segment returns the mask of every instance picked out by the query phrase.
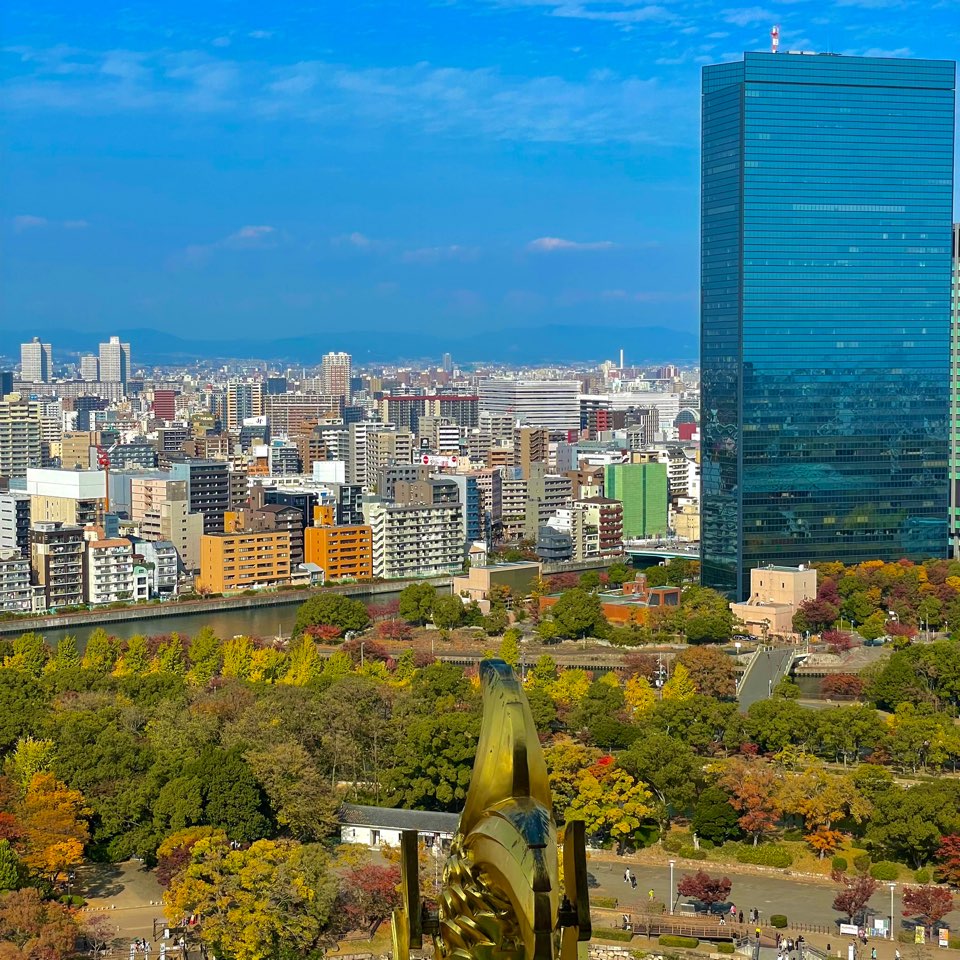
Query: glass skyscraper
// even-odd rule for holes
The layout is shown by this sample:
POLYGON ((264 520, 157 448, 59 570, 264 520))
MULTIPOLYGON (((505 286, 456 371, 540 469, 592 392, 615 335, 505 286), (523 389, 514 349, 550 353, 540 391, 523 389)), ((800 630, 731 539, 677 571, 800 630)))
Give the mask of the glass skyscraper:
POLYGON ((955 79, 954 62, 842 57, 829 55, 746 53, 743 61, 703 69, 701 290, 702 574, 704 584, 741 598, 749 596, 749 570, 761 562, 788 564, 945 556, 947 550, 951 247, 955 79))

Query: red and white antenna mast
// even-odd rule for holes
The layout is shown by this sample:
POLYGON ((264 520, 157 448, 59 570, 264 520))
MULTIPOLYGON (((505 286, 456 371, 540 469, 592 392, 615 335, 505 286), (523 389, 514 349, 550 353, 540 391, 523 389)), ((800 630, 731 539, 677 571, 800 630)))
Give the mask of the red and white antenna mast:
POLYGON ((771 52, 775 54, 778 52, 779 42, 779 25, 774 25, 771 29, 770 33, 771 39, 771 52))

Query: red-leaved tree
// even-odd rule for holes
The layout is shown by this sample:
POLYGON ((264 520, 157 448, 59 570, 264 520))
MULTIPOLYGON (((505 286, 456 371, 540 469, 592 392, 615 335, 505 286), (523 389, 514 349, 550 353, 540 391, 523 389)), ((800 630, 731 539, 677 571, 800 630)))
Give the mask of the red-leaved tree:
POLYGON ((833 902, 833 909, 842 912, 850 922, 861 916, 868 902, 878 887, 878 881, 867 875, 857 875, 851 876, 835 870, 831 878, 842 886, 833 902))
POLYGON ((708 905, 725 902, 728 900, 732 886, 732 881, 727 877, 714 877, 701 870, 694 874, 685 875, 676 886, 678 894, 698 900, 708 905))
POLYGON ((849 651, 854 645, 854 641, 852 635, 846 631, 834 630, 827 630, 822 633, 821 640, 829 645, 830 652, 837 654, 849 651))
POLYGON ((954 888, 960 888, 960 835, 946 835, 941 838, 940 845, 936 854, 938 865, 936 869, 936 875, 938 879, 954 888))
POLYGON ((306 628, 305 633, 321 643, 329 643, 340 639, 342 635, 342 631, 339 627, 328 624, 316 624, 306 628))
POLYGON ((407 641, 411 639, 412 635, 412 629, 408 623, 398 619, 390 619, 378 623, 376 628, 377 634, 381 639, 393 641, 407 641))
POLYGON ((903 893, 903 915, 919 917, 927 928, 932 927, 953 909, 953 897, 949 890, 943 887, 929 884, 915 887, 905 887, 903 893))
POLYGON ((826 675, 821 682, 821 694, 829 698, 844 698, 859 699, 863 692, 865 685, 864 681, 857 675, 846 673, 826 675))
POLYGON ((350 929, 365 930, 385 920, 400 903, 398 888, 400 881, 400 870, 398 866, 384 866, 369 864, 353 867, 343 875, 340 882, 339 897, 340 907, 350 929))

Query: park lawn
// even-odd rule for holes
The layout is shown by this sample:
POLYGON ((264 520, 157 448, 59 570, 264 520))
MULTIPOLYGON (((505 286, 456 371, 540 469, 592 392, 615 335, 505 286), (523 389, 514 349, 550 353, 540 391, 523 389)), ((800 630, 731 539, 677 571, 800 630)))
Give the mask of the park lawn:
POLYGON ((374 937, 370 939, 352 939, 338 942, 336 949, 327 950, 326 956, 340 956, 356 954, 391 955, 393 950, 391 927, 389 922, 384 922, 378 929, 374 937))

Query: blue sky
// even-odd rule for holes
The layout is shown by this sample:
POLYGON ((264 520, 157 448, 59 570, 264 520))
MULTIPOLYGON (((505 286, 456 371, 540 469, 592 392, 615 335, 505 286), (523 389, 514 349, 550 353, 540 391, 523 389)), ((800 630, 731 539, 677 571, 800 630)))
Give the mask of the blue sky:
POLYGON ((768 47, 770 25, 781 24, 781 47, 870 55, 952 57, 960 48, 960 1, 804 0, 737 7, 734 0, 418 0, 287 2, 9 1, 2 22, 2 326, 32 330, 161 328, 183 337, 294 336, 346 329, 401 330, 435 333, 532 330, 552 323, 590 328, 662 326, 689 332, 697 326, 698 89, 700 65, 768 47))

